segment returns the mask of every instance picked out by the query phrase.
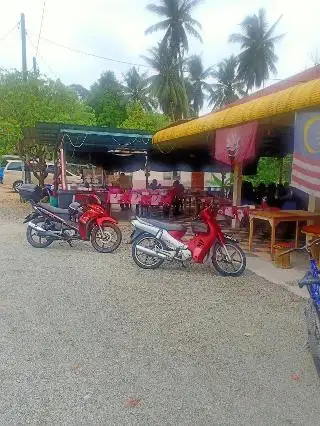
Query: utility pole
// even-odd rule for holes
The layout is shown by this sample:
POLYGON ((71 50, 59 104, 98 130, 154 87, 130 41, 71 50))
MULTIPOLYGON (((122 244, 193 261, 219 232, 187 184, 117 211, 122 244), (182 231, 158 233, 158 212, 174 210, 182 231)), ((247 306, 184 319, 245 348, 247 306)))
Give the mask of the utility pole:
POLYGON ((24 13, 21 13, 21 19, 20 23, 21 33, 21 37, 22 57, 22 72, 25 80, 26 78, 27 80, 27 66, 26 47, 26 38, 25 21, 25 17, 24 13))
POLYGON ((35 77, 39 76, 38 75, 38 71, 36 57, 33 57, 33 72, 35 77))
MULTIPOLYGON (((22 64, 22 68, 23 78, 26 82, 27 78, 27 67, 26 46, 26 36, 25 21, 25 17, 24 13, 21 13, 20 30, 21 28, 21 42, 22 64)), ((27 164, 25 162, 24 165, 24 182, 27 183, 31 183, 31 173, 27 164)), ((23 143, 26 143, 25 139, 23 143)))

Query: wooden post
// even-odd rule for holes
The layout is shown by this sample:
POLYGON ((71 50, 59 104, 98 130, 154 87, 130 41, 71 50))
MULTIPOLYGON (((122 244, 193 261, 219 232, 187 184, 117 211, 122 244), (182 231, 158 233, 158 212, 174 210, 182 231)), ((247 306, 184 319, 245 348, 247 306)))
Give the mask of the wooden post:
MULTIPOLYGON (((313 195, 309 195, 308 211, 313 212, 319 212, 320 210, 320 199, 316 197, 313 195)), ((309 235, 306 235, 306 242, 308 242, 312 240, 313 239, 307 236, 309 235)), ((314 222, 313 220, 307 222, 308 225, 312 225, 314 222)))
MULTIPOLYGON (((234 174, 233 195, 233 206, 239 206, 241 203, 241 199, 242 179, 242 164, 240 163, 235 163, 234 168, 234 174)), ((238 220, 233 218, 232 223, 232 228, 238 228, 240 224, 238 220)))
POLYGON ((315 212, 316 212, 320 211, 320 199, 316 197, 313 195, 309 195, 309 198, 308 211, 315 212))

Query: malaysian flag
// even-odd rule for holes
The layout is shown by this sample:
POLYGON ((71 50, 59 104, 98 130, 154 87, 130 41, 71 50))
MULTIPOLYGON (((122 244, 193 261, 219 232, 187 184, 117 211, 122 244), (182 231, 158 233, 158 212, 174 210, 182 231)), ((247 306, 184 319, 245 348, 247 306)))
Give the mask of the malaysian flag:
POLYGON ((320 112, 303 112, 296 115, 294 134, 294 149, 291 181, 291 185, 311 195, 318 197, 320 197, 320 112))

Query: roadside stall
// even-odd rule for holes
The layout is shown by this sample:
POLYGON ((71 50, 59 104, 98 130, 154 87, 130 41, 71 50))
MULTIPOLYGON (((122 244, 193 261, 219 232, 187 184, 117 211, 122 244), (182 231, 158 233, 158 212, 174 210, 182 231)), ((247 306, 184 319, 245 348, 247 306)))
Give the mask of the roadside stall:
MULTIPOLYGON (((300 223, 319 218, 315 212, 318 206, 319 195, 316 187, 320 182, 320 168, 319 147, 315 147, 317 126, 320 122, 320 66, 314 68, 280 83, 269 87, 211 114, 166 128, 155 134, 153 138, 151 156, 162 156, 163 159, 172 157, 179 151, 179 157, 190 158, 190 164, 199 151, 207 151, 211 156, 213 162, 225 164, 233 174, 232 206, 225 205, 220 213, 233 215, 233 228, 239 227, 239 219, 245 215, 250 225, 250 249, 252 246, 253 220, 268 216, 267 222, 272 223, 271 252, 273 252, 276 241, 276 225, 284 220, 297 223, 296 237, 294 242, 296 246, 299 237, 300 223), (304 211, 282 211, 281 215, 274 212, 280 208, 271 209, 261 201, 247 206, 243 205, 242 192, 245 169, 257 163, 260 157, 281 157, 294 153, 293 171, 291 183, 291 187, 301 190, 309 195, 309 209, 313 214, 309 215, 304 211), (304 112, 309 113, 314 112, 314 117, 309 116, 302 130, 302 136, 294 137, 296 116, 304 112), (308 155, 301 151, 301 146, 307 147, 308 155), (310 181, 313 185, 305 185, 310 181), (261 216, 261 211, 265 211, 261 216)), ((207 163, 199 161, 197 172, 202 171, 207 163)))

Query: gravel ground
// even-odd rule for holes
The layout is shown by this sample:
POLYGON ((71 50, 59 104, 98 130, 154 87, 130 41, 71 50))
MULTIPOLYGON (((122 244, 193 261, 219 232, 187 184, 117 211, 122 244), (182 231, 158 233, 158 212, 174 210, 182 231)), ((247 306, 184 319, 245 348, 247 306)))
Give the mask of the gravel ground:
POLYGON ((1 273, 0 299, 0 425, 36 424, 71 425, 249 425, 319 425, 319 382, 310 356, 304 348, 306 338, 303 317, 303 300, 249 272, 239 279, 218 278, 208 266, 193 266, 184 270, 177 266, 168 266, 155 271, 145 271, 137 268, 131 259, 130 246, 123 244, 115 254, 99 255, 86 243, 78 242, 73 248, 55 243, 50 248, 39 250, 29 246, 25 238, 25 227, 20 220, 29 207, 16 203, 0 188, 0 268, 1 273))

